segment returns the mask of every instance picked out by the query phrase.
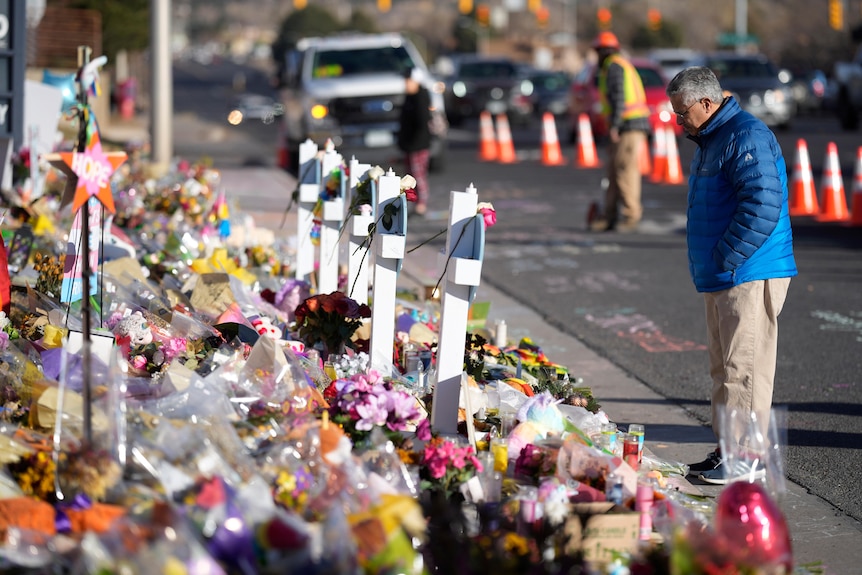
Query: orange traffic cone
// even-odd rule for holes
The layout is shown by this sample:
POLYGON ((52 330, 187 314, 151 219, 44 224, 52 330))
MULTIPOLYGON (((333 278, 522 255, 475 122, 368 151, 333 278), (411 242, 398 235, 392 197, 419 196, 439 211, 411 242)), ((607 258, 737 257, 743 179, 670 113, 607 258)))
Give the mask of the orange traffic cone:
POLYGON ((667 150, 667 170, 664 182, 670 184, 680 184, 684 182, 683 177, 681 163, 675 135, 671 126, 665 126, 667 150))
POLYGON ((649 139, 644 137, 639 154, 639 158, 640 172, 642 176, 649 176, 652 170, 651 165, 649 147, 649 139))
POLYGON ((853 226, 862 226, 862 145, 857 150, 857 158, 855 170, 853 188, 851 217, 848 223, 853 226))
POLYGON ((480 140, 479 159, 482 161, 495 161, 497 158, 497 145, 495 137, 492 116, 486 109, 480 113, 480 140))
POLYGON ((498 150, 497 161, 500 163, 513 163, 517 161, 508 120, 506 114, 498 114, 496 119, 497 129, 497 136, 498 150))
POLYGON ((797 148, 791 184, 791 200, 789 211, 791 216, 802 216, 815 215, 819 214, 819 208, 807 146, 805 140, 800 138, 797 143, 797 148))
POLYGON ((598 158, 596 147, 593 137, 589 118, 586 113, 580 113, 578 120, 578 153, 576 165, 579 167, 590 168, 599 167, 601 164, 598 158))
POLYGON ((822 210, 816 219, 823 222, 836 221, 848 221, 849 217, 840 165, 837 150, 837 146, 834 142, 830 142, 827 147, 827 151, 823 174, 822 189, 822 210))
POLYGON ((554 117, 550 112, 543 113, 542 134, 542 156, 541 160, 543 165, 554 166, 565 164, 565 160, 562 156, 559 140, 557 136, 556 125, 554 117))
POLYGON ((654 131, 653 144, 653 159, 652 172, 650 178, 651 182, 655 183, 659 183, 663 182, 667 171, 667 135, 663 127, 659 127, 654 131))

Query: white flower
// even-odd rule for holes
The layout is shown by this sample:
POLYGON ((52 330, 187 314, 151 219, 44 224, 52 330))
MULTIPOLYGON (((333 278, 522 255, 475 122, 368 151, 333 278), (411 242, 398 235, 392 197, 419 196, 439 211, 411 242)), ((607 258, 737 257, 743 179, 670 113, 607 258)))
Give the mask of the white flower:
POLYGON ((403 191, 411 189, 415 189, 417 183, 415 178, 411 175, 407 174, 402 177, 400 181, 400 189, 403 193, 403 191))
POLYGON ((9 325, 11 321, 6 315, 4 311, 0 311, 0 330, 4 329, 9 325))
POLYGON ((371 180, 375 180, 386 173, 379 165, 375 165, 375 166, 369 169, 366 173, 366 179, 371 180))
POLYGON ((562 524, 566 519, 569 513, 569 506, 567 503, 557 500, 549 500, 544 503, 544 515, 552 526, 556 526, 562 524))
POLYGON ((494 207, 493 206, 490 202, 479 202, 477 205, 477 213, 481 212, 484 209, 488 209, 494 211, 495 211, 494 207))

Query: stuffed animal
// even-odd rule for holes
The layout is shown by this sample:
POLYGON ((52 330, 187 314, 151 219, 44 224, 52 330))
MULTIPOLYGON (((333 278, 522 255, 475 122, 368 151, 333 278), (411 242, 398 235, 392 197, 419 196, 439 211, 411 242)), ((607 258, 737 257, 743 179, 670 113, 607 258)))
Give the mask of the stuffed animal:
POLYGON ((511 432, 508 439, 509 459, 516 459, 526 445, 545 439, 551 436, 560 436, 572 430, 572 427, 558 407, 560 400, 555 399, 549 392, 546 391, 535 396, 531 397, 522 405, 517 414, 518 424, 511 432))
POLYGON ((149 322, 140 311, 136 311, 119 321, 113 330, 114 335, 119 339, 127 338, 131 346, 140 346, 150 344, 153 340, 153 334, 149 322))

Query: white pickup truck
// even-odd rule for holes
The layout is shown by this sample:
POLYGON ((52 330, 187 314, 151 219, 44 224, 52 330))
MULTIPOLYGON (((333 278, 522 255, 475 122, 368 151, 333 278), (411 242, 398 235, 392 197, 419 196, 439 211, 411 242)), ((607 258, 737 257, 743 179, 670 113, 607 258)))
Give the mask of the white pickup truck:
MULTIPOLYGON (((286 56, 285 83, 280 94, 284 112, 281 119, 290 170, 296 170, 299 144, 309 139, 321 146, 330 138, 342 153, 354 153, 360 161, 369 161, 362 152, 395 151, 400 111, 404 98, 404 71, 416 67, 424 71, 434 113, 445 117, 442 84, 433 80, 421 55, 409 39, 398 33, 354 34, 301 39, 286 56)), ((446 152, 446 133, 432 136, 430 170, 440 170, 444 167, 446 152)))

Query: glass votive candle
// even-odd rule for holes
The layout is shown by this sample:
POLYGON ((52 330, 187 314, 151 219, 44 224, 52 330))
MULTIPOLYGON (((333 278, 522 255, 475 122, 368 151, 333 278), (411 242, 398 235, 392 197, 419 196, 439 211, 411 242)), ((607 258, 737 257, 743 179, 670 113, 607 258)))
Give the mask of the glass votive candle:
POLYGON ((617 432, 617 427, 615 423, 610 422, 602 424, 601 429, 601 434, 607 438, 608 445, 607 446, 608 451, 612 453, 616 450, 617 432))
POLYGON ((512 411, 504 411, 501 409, 499 413, 501 424, 501 428, 500 433, 502 437, 507 437, 511 433, 515 426, 516 418, 516 414, 512 411))
POLYGON ((639 441, 638 436, 629 433, 624 436, 623 441, 623 459, 633 470, 637 471, 639 468, 639 441))
POLYGON ((508 440, 505 438, 492 438, 490 445, 490 451, 493 455, 494 465, 494 470, 505 475, 508 468, 508 440))
POLYGON ((638 437, 639 446, 638 457, 638 462, 642 463, 644 443, 645 429, 644 425, 640 424, 630 424, 628 428, 628 433, 637 437, 638 437))

